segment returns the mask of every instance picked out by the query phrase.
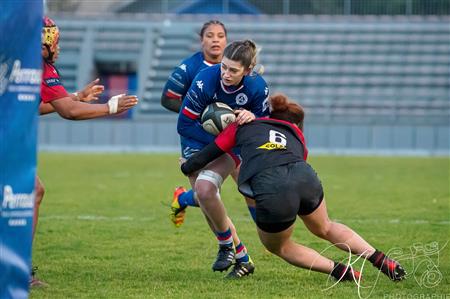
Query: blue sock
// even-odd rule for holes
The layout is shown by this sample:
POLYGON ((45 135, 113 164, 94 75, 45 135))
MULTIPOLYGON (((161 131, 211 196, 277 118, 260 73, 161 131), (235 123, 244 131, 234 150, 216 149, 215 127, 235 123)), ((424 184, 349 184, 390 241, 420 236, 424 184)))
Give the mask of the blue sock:
POLYGON ((221 232, 216 231, 216 237, 218 241, 220 246, 226 246, 233 247, 233 241, 232 234, 230 229, 225 230, 227 231, 221 232))
POLYGON ((236 261, 240 263, 243 262, 249 262, 249 257, 245 246, 242 242, 238 244, 235 249, 236 249, 236 261))
POLYGON ((198 207, 198 206, 195 201, 194 196, 194 192, 192 189, 188 191, 181 194, 178 199, 180 206, 184 207, 185 206, 194 206, 198 207))
POLYGON ((254 222, 256 222, 256 208, 252 206, 248 206, 248 209, 254 222))

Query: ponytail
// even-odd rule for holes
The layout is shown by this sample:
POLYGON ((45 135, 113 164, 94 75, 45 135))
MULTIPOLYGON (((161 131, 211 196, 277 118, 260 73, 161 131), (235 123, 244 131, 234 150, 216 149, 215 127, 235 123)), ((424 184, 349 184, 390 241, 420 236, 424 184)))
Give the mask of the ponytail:
POLYGON ((282 94, 276 94, 271 96, 269 100, 271 109, 270 110, 270 117, 276 119, 287 121, 293 123, 303 130, 304 111, 302 106, 294 102, 289 100, 286 95, 282 94))

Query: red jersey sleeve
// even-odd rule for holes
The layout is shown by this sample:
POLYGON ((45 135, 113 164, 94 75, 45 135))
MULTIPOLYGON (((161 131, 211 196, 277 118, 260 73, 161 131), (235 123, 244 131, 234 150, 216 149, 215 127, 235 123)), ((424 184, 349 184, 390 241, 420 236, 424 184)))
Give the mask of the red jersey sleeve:
POLYGON ((68 93, 60 81, 60 77, 55 67, 48 63, 44 62, 43 67, 43 73, 41 85, 41 93, 40 97, 42 102, 47 103, 68 96, 68 93))
POLYGON ((236 141, 236 134, 238 126, 239 125, 235 122, 226 127, 216 138, 215 141, 216 145, 223 151, 225 152, 229 152, 235 145, 236 141))

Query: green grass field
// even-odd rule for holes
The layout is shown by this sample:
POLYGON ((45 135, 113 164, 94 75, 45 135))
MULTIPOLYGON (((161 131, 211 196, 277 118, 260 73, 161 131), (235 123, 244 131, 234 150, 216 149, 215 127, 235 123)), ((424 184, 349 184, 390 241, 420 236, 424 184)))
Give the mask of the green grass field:
MULTIPOLYGON (((402 250, 402 263, 409 274, 406 281, 394 283, 382 276, 368 263, 363 271, 364 280, 360 289, 353 283, 342 283, 330 288, 326 275, 297 268, 266 252, 260 243, 243 199, 231 180, 227 180, 222 191, 224 202, 257 267, 254 276, 236 281, 223 280, 224 273, 212 272, 211 267, 218 247, 199 209, 189 208, 185 224, 177 230, 169 220, 169 206, 174 186, 187 184, 187 180, 178 170, 177 155, 137 154, 62 154, 46 153, 40 155, 38 172, 44 182, 46 189, 33 255, 34 264, 39 267, 38 277, 50 284, 45 288, 31 290, 30 298, 359 298, 450 298, 450 228, 449 158, 327 157, 311 157, 310 162, 321 177, 325 190, 330 218, 346 223, 376 247, 385 251, 396 248, 402 250)), ((294 239, 318 251, 326 250, 324 254, 332 259, 345 259, 347 254, 310 234, 298 220, 294 239)))

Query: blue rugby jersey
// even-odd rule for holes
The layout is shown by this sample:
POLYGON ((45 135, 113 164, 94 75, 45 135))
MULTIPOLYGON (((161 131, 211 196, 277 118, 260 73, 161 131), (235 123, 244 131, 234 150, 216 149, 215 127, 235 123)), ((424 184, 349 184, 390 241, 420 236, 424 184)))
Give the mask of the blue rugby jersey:
POLYGON ((205 60, 204 56, 202 52, 198 52, 183 60, 173 71, 169 77, 165 85, 163 90, 163 94, 167 97, 172 99, 181 101, 186 94, 195 76, 203 69, 213 65, 215 65, 205 60))
POLYGON ((234 109, 243 108, 254 113, 256 117, 263 117, 269 115, 268 102, 269 89, 264 79, 259 74, 245 75, 239 87, 231 91, 224 86, 221 80, 220 64, 201 70, 194 79, 183 101, 180 113, 178 118, 177 129, 182 138, 182 143, 186 143, 186 139, 196 141, 205 145, 214 140, 214 136, 204 131, 200 123, 200 118, 201 114, 208 104, 215 102, 222 102, 234 109))

